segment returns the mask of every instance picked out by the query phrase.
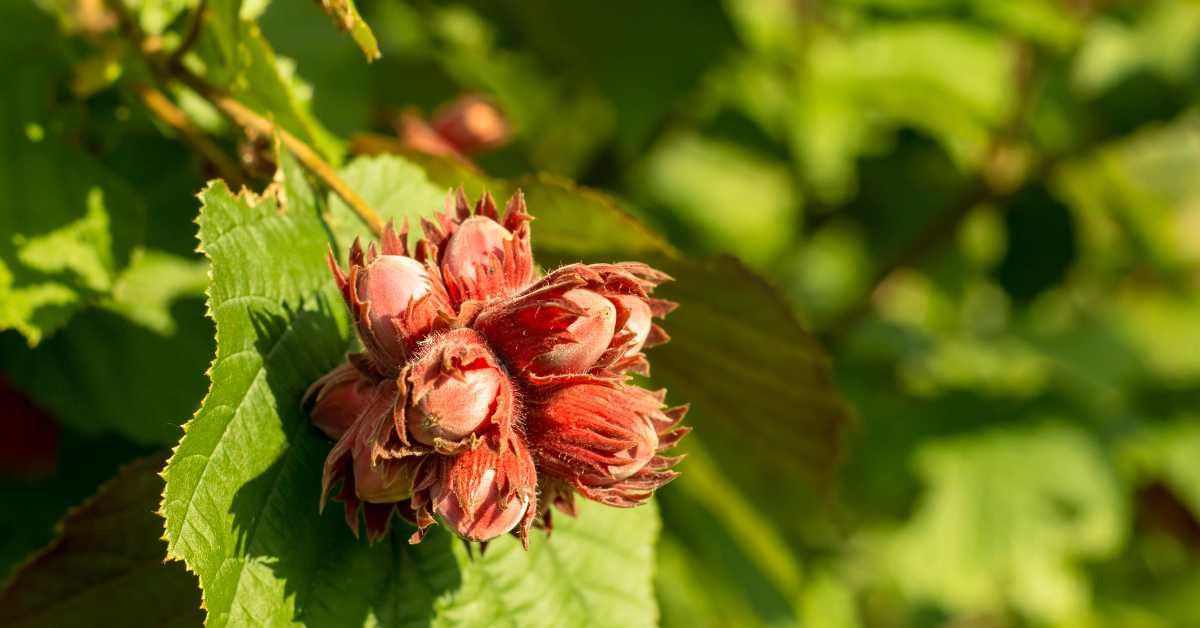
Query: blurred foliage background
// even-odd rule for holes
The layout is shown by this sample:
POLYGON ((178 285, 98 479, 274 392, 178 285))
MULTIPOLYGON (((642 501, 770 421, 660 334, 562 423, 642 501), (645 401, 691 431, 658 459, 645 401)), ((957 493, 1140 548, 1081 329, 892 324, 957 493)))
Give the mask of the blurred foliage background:
MULTIPOLYGON (((659 494, 664 527, 658 550, 657 590, 664 626, 1200 626, 1200 109, 1200 4, 1184 0, 784 0, 553 2, 544 0, 450 3, 361 0, 359 8, 376 35, 383 57, 368 66, 351 38, 338 35, 312 2, 243 2, 275 51, 299 113, 320 121, 308 139, 335 155, 394 134, 405 110, 428 114, 466 92, 490 97, 512 125, 511 142, 476 159, 483 170, 501 177, 544 171, 605 190, 691 255, 733 253, 776 285, 833 358, 837 382, 854 415, 834 489, 822 499, 780 503, 734 485, 704 451, 693 451, 680 482, 659 494)), ((203 309, 204 264, 194 252, 193 195, 216 172, 117 81, 136 82, 139 69, 116 62, 121 52, 89 41, 94 3, 40 0, 41 11, 7 2, 1 13, 3 147, 43 178, 0 174, 3 195, 51 216, 60 200, 95 168, 86 215, 41 243, 1 239, 3 258, 55 276, 0 304, 1 339, 5 421, 0 423, 0 571, 51 538, 51 525, 126 460, 174 441, 204 393, 213 332, 203 309), (34 299, 36 316, 17 310, 34 299)), ((186 38, 193 0, 131 0, 147 33, 186 38)), ((212 133, 226 124, 205 103, 182 93, 179 106, 212 133)), ((0 268, 0 288, 20 284, 11 265, 0 268)), ((255 146, 241 144, 242 165, 253 166, 255 146)))

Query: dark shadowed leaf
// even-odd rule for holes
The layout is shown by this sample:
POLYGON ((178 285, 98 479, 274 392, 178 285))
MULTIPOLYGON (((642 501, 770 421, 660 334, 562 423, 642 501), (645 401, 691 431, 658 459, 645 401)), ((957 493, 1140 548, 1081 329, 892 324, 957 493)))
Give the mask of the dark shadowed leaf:
POLYGON ((162 522, 155 510, 164 481, 158 474, 165 460, 165 454, 141 459, 125 467, 84 504, 70 511, 60 526, 60 537, 26 563, 0 593, 0 624, 11 628, 49 626, 201 626, 204 617, 195 576, 187 572, 181 563, 165 562, 165 543, 160 539, 162 522))
MULTIPOLYGON (((69 430, 54 429, 56 442, 51 443, 50 459, 41 462, 51 464, 52 468, 31 468, 27 465, 22 473, 8 468, 0 477, 0 581, 6 581, 11 571, 30 554, 53 540, 55 525, 69 508, 78 504, 94 493, 102 482, 112 477, 120 465, 148 452, 116 437, 83 437, 69 430)), ((24 410, 11 403, 6 409, 4 437, 9 440, 7 447, 20 449, 26 457, 45 445, 28 441, 34 434, 21 434, 16 424, 22 420, 15 414, 24 410)))
POLYGON ((106 303, 75 316, 62 330, 33 351, 19 345, 10 337, 0 338, 0 367, 9 372, 11 381, 64 424, 84 434, 115 433, 138 443, 165 446, 178 440, 181 426, 194 412, 205 391, 204 369, 213 354, 211 321, 206 320, 199 290, 207 279, 205 269, 188 260, 148 251, 119 277, 106 303))
POLYGON ((1005 218, 1008 240, 1007 252, 997 271, 999 279, 1007 291, 1018 299, 1031 299, 1048 287, 1060 282, 1075 258, 1076 237, 1070 209, 1041 184, 1020 191, 1008 204, 1005 218))

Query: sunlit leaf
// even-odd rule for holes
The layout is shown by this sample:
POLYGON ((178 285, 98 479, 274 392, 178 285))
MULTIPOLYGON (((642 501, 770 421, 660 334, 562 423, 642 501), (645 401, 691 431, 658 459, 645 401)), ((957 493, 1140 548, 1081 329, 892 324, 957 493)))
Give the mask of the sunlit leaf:
POLYGON ((353 39, 360 48, 368 61, 373 61, 381 56, 377 41, 370 27, 361 16, 353 0, 320 0, 320 6, 333 20, 339 29, 349 32, 353 39))
POLYGON ((897 126, 914 126, 937 138, 961 166, 973 166, 983 157, 991 129, 1000 125, 1012 107, 1012 59, 998 35, 952 22, 918 21, 865 26, 847 37, 821 36, 814 43, 808 57, 814 75, 804 84, 801 98, 796 104, 792 144, 806 173, 823 199, 844 200, 855 187, 854 158, 875 149, 897 126))
POLYGON ((1167 424, 1155 426, 1129 444, 1127 454, 1138 470, 1138 475, 1145 481, 1161 481, 1177 495, 1191 511, 1193 519, 1200 520, 1200 469, 1194 463, 1200 456, 1200 423, 1193 417, 1185 417, 1167 424))
POLYGON ((46 99, 66 73, 55 39, 52 19, 25 5, 6 5, 0 12, 0 19, 18 34, 1 38, 0 49, 10 61, 0 71, 0 78, 7 87, 0 96, 0 198, 0 330, 16 329, 33 345, 62 326, 75 313, 110 290, 116 276, 129 261, 133 246, 140 240, 144 214, 134 193, 66 135, 61 112, 47 106, 46 99))
POLYGON ((1038 620, 1066 620, 1089 608, 1089 592, 1078 561, 1108 556, 1118 548, 1125 534, 1124 508, 1114 475, 1094 440, 1076 428, 1051 424, 1031 429, 1003 430, 926 445, 917 455, 916 465, 928 488, 910 522, 894 536, 890 557, 896 584, 904 591, 955 610, 1014 608, 1038 620))
POLYGON ((195 52, 204 65, 204 77, 211 83, 226 90, 259 113, 270 117, 278 124, 335 161, 341 157, 341 145, 309 112, 310 91, 296 78, 294 66, 276 55, 257 24, 248 20, 241 13, 244 6, 241 0, 215 0, 209 6, 195 52))
MULTIPOLYGON (((526 553, 512 537, 495 541, 482 559, 470 559, 449 534, 437 529, 418 546, 409 546, 405 525, 374 547, 354 539, 337 512, 317 513, 321 466, 331 444, 310 425, 299 400, 307 386, 343 358, 351 340, 346 312, 323 260, 328 231, 320 219, 320 204, 286 153, 278 192, 263 197, 235 196, 219 182, 202 193, 200 245, 213 264, 208 304, 217 327, 218 354, 210 370, 212 388, 168 464, 163 502, 170 556, 184 561, 199 575, 211 626, 247 624, 387 625, 430 621, 472 625, 566 623, 573 625, 645 625, 657 614, 650 588, 656 520, 653 508, 625 511, 586 506, 577 520, 564 520, 551 539, 537 538, 526 553), (602 602, 605 614, 593 613, 602 602)), ((419 173, 412 170, 413 190, 421 190, 419 173)), ((405 198, 394 198, 395 207, 409 207, 405 198)))
MULTIPOLYGON (((399 229, 407 220, 414 234, 419 234, 420 219, 442 210, 449 191, 430 182, 421 168, 399 157, 392 156, 358 157, 338 173, 385 222, 390 221, 399 229)), ((339 254, 344 256, 356 237, 368 242, 376 239, 366 224, 342 199, 331 193, 329 197, 327 223, 333 231, 339 254)))
POLYGON ((703 247, 709 250, 733 253, 760 268, 775 258, 794 239, 799 221, 800 201, 787 165, 730 143, 697 136, 681 135, 665 139, 646 156, 641 179, 647 195, 655 202, 669 206, 683 222, 696 231, 703 247))

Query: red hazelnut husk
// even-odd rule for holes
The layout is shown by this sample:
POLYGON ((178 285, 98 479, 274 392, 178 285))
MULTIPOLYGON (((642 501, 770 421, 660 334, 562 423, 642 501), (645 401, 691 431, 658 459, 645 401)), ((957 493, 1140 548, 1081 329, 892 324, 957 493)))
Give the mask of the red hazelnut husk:
POLYGON ((443 212, 421 223, 425 236, 416 246, 417 258, 437 260, 451 301, 460 312, 466 304, 507 297, 528 285, 533 277, 533 261, 530 243, 529 215, 526 209, 523 194, 519 191, 510 198, 501 217, 492 197, 486 191, 472 209, 461 187, 447 202, 443 212))
POLYGON ((431 519, 426 511, 417 506, 427 500, 425 496, 437 476, 439 458, 430 451, 414 452, 402 457, 387 457, 374 436, 379 432, 379 424, 391 426, 392 408, 382 408, 381 412, 370 411, 357 420, 340 438, 328 455, 324 464, 320 505, 322 511, 335 486, 342 485, 334 498, 343 503, 346 523, 357 537, 360 527, 358 513, 362 513, 369 541, 374 542, 382 538, 389 528, 391 516, 397 513, 415 524, 431 519))
POLYGON ((373 243, 365 252, 357 239, 351 249, 349 273, 343 273, 329 253, 329 263, 355 321, 359 336, 377 368, 384 374, 394 374, 414 352, 416 344, 431 332, 446 328, 453 317, 453 312, 438 270, 407 255, 406 233, 397 234, 389 224, 383 240, 381 254, 373 243))
POLYGON ((641 504, 657 489, 678 476, 671 469, 681 458, 667 456, 662 453, 675 446, 689 430, 678 425, 688 409, 684 406, 666 409, 662 406, 665 392, 653 393, 637 387, 601 380, 583 381, 557 386, 529 404, 526 434, 540 472, 570 485, 587 498, 614 506, 629 507, 641 504))
POLYGON ((679 459, 666 454, 688 431, 678 426, 686 407, 664 408, 664 392, 654 393, 626 384, 630 373, 649 373, 644 349, 669 340, 654 319, 666 316, 675 305, 650 295, 669 276, 639 263, 568 265, 534 282, 528 215, 520 192, 511 198, 502 216, 487 193, 472 207, 461 190, 447 199, 446 210, 423 222, 424 237, 409 251, 406 226, 398 232, 388 225, 378 246, 353 244, 346 272, 329 261, 365 349, 315 383, 306 396, 314 426, 336 441, 325 461, 321 494, 322 509, 331 495, 344 504, 346 521, 356 535, 363 520, 371 542, 383 538, 395 513, 415 524, 414 543, 439 519, 464 540, 483 542, 513 531, 526 544, 535 517, 549 531, 551 506, 573 516, 575 494, 610 506, 636 507, 677 475, 672 469, 679 459))
POLYGON ((408 384, 404 422, 413 441, 431 446, 443 453, 451 453, 466 445, 480 432, 493 428, 505 441, 509 440, 516 410, 513 384, 479 333, 469 328, 460 328, 430 339, 428 350, 409 366, 404 376, 408 384))
POLYGON ((306 393, 305 402, 311 404, 310 414, 312 423, 331 439, 337 440, 376 402, 379 395, 386 394, 385 386, 365 375, 349 361, 340 365, 313 384, 306 393))
POLYGON ((620 379, 626 371, 646 372, 645 362, 640 348, 666 336, 654 323, 639 342, 637 330, 628 329, 635 301, 653 314, 664 315, 674 306, 668 302, 651 299, 648 294, 657 285, 670 277, 641 264, 619 264, 569 265, 556 270, 510 299, 494 302, 483 308, 473 324, 512 368, 514 375, 534 383, 558 376, 589 373, 620 379))
POLYGON ((514 530, 527 547, 528 532, 537 511, 536 502, 537 477, 533 461, 528 450, 520 440, 512 441, 516 444, 502 449, 493 439, 488 439, 477 447, 459 454, 453 458, 431 490, 434 510, 459 537, 472 541, 487 541, 514 530))
POLYGON ((404 501, 412 496, 414 482, 418 469, 425 458, 418 456, 395 459, 377 458, 373 459, 369 450, 359 449, 353 457, 353 476, 355 493, 362 502, 374 504, 385 504, 404 501))

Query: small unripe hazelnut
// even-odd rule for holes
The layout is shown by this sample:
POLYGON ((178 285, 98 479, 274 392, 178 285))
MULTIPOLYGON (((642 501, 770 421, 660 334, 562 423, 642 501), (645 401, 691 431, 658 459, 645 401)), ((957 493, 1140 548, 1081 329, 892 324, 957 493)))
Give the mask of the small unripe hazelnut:
POLYGON ((414 344, 428 332, 438 313, 436 301, 425 298, 431 293, 432 281, 425 267, 419 262, 409 257, 398 255, 381 255, 369 263, 359 280, 358 295, 366 304, 371 336, 393 360, 403 360, 410 352, 414 344))
POLYGON ((520 523, 530 524, 535 508, 537 480, 533 462, 526 447, 517 439, 504 452, 498 452, 489 442, 460 454, 447 466, 443 476, 433 489, 433 509, 457 535, 471 541, 487 541, 513 530, 520 523))
POLYGON ((512 384, 481 336, 472 329, 455 329, 435 339, 425 354, 414 363, 408 375, 409 391, 405 416, 409 432, 416 441, 431 446, 448 445, 462 440, 493 425, 507 430, 512 422, 514 392, 512 384))
POLYGON ((386 393, 379 384, 367 378, 347 361, 340 365, 317 381, 307 393, 307 403, 311 403, 310 417, 313 424, 331 439, 337 440, 374 404, 380 402, 380 396, 386 393))
POLYGON ((463 154, 471 154, 487 148, 503 145, 511 136, 510 127, 502 112, 491 102, 479 96, 469 95, 461 98, 437 112, 431 122, 433 129, 463 154))
POLYGON ((419 461, 415 458, 387 459, 377 459, 372 464, 371 456, 365 451, 356 451, 353 457, 353 471, 356 494, 361 501, 369 503, 391 503, 408 499, 412 494, 413 480, 419 461))
POLYGON ((652 311, 645 299, 629 295, 618 295, 610 298, 618 308, 627 313, 627 317, 620 332, 625 332, 633 335, 633 340, 629 348, 623 356, 628 357, 635 355, 643 348, 652 328, 652 311))
POLYGON ((505 244, 513 238, 513 234, 495 221, 487 217, 477 215, 468 218, 461 223, 449 240, 442 258, 442 266, 445 273, 473 283, 487 275, 495 275, 502 272, 502 263, 505 253, 505 244))

